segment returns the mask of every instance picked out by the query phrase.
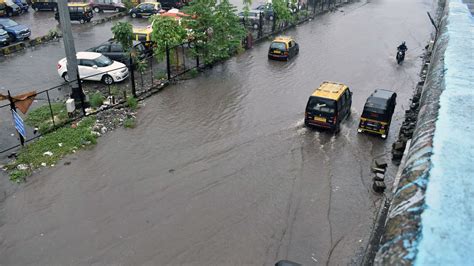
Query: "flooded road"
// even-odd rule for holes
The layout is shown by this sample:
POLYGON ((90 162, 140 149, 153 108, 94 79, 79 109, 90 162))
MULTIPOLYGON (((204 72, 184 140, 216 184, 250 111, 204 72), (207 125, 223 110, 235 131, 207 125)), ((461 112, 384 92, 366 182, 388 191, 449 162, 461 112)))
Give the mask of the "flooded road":
MULTIPOLYGON (((381 156, 389 161, 390 147, 396 136, 421 64, 420 56, 429 38, 431 26, 425 14, 433 7, 429 0, 378 0, 367 3, 359 2, 342 8, 343 12, 328 13, 289 32, 300 43, 300 54, 289 63, 268 61, 266 55, 269 43, 264 43, 203 73, 193 80, 179 82, 146 101, 139 113, 139 123, 135 130, 118 130, 100 139, 96 148, 65 158, 71 164, 41 171, 14 192, 6 193, 0 204, 0 265, 48 264, 199 265, 271 265, 282 258, 308 265, 339 265, 358 262, 359 256, 367 244, 380 196, 371 192, 370 164, 373 158, 381 156), (353 92, 352 116, 342 125, 339 135, 306 129, 303 125, 304 108, 309 95, 324 79, 347 83, 353 92), (356 128, 363 104, 371 92, 377 88, 393 89, 399 94, 391 132, 387 140, 357 133, 356 128), (395 61, 395 46, 406 40, 409 49, 404 64, 399 67, 395 61)), ((391 165, 391 179, 395 171, 391 165)))

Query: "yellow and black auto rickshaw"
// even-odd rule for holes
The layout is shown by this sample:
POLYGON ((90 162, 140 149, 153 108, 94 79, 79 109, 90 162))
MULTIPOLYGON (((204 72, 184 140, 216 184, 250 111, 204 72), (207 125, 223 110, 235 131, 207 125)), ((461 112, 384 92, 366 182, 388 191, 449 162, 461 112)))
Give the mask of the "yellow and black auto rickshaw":
POLYGON ((396 104, 396 98, 397 94, 392 91, 380 89, 377 89, 370 95, 366 102, 361 116, 359 125, 358 130, 359 133, 366 132, 378 134, 384 139, 387 137, 392 118, 396 104))

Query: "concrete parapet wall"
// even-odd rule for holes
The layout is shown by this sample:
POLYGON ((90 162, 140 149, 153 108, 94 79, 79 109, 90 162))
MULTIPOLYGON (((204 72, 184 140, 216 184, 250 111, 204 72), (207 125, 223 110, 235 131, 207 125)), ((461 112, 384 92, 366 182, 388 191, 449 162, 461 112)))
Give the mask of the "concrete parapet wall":
MULTIPOLYGON (((474 100, 472 83, 469 79, 469 71, 472 78, 474 72, 473 61, 473 52, 474 21, 467 7, 458 0, 447 0, 444 6, 444 12, 439 24, 439 29, 432 53, 430 66, 423 89, 417 123, 410 146, 400 180, 393 197, 380 247, 373 264, 379 265, 396 264, 406 265, 427 264, 439 264, 444 265, 462 262, 464 257, 464 262, 468 263, 471 253, 460 254, 452 249, 461 249, 469 245, 464 241, 472 242, 472 220, 470 232, 463 232, 471 235, 465 237, 465 241, 461 240, 457 243, 441 241, 443 232, 446 239, 459 240, 459 237, 451 236, 449 230, 444 227, 451 221, 439 221, 440 213, 450 208, 454 210, 459 206, 448 200, 450 191, 446 192, 439 182, 435 185, 437 192, 431 195, 431 200, 427 195, 427 190, 433 189, 434 176, 433 172, 434 161, 441 154, 457 148, 447 146, 442 140, 434 141, 445 135, 454 124, 440 121, 444 113, 453 112, 445 109, 457 104, 472 108, 474 100), (465 90, 457 103, 442 101, 447 95, 460 90, 465 90), (433 252, 433 245, 439 245, 439 252, 433 252), (469 39, 462 41, 459 37, 463 35, 469 39), (437 213, 432 215, 427 220, 426 213, 437 213), (451 207, 439 202, 449 202, 451 207), (447 196, 443 198, 440 194, 447 196), (455 77, 454 81, 450 76, 455 77), (437 216, 438 220, 432 217, 437 216)), ((444 180, 457 176, 461 178, 470 178, 453 167, 450 174, 449 166, 454 165, 451 161, 451 165, 445 166, 444 180)), ((457 159, 466 161, 467 166, 473 159, 468 153, 466 157, 457 159)), ((448 220, 452 217, 455 225, 459 218, 452 215, 443 217, 448 220)), ((462 195, 474 198, 473 194, 468 190, 462 195)), ((453 235, 463 228, 451 228, 453 235)), ((462 146, 463 139, 459 138, 457 144, 462 146)), ((460 227, 469 226, 462 220, 460 227)), ((465 123, 457 125, 461 127, 470 127, 465 123)), ((472 109, 471 114, 467 119, 472 119, 472 109)), ((470 141, 465 143, 469 146, 470 141)), ((456 118, 452 116, 451 121, 456 118)))

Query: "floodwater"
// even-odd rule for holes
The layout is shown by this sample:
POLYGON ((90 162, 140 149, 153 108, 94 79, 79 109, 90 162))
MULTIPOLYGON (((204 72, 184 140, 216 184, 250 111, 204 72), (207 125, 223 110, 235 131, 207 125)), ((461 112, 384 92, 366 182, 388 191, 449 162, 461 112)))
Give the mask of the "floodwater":
MULTIPOLYGON (((97 147, 68 157, 58 166, 43 170, 15 189, 7 184, 0 206, 0 265, 48 264, 199 265, 270 265, 283 258, 307 265, 358 263, 369 238, 380 197, 371 191, 370 163, 377 157, 389 159, 390 147, 396 136, 419 73, 423 48, 429 39, 431 28, 426 12, 432 9, 432 2, 427 0, 379 0, 351 4, 335 12, 325 14, 288 32, 300 43, 300 54, 289 62, 267 61, 268 41, 201 74, 197 78, 172 85, 146 101, 139 113, 137 129, 118 130, 100 139, 97 147), (352 116, 342 124, 339 135, 323 131, 309 130, 303 126, 304 109, 308 96, 324 79, 348 84, 353 92, 352 116), (363 104, 371 92, 377 88, 393 89, 398 95, 398 103, 388 140, 358 134, 356 128, 363 104), (395 63, 395 48, 404 39, 409 49, 404 63, 400 66, 395 63)), ((389 182, 392 178, 396 168, 391 164, 389 182)))

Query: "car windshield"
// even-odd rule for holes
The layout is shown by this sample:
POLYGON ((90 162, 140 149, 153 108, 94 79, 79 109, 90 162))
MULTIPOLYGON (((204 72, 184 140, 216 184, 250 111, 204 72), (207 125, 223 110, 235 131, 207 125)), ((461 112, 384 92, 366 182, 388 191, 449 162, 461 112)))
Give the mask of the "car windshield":
POLYGON ((308 104, 308 108, 307 109, 329 114, 334 114, 335 112, 335 102, 336 101, 327 99, 316 97, 311 97, 311 98, 308 104))
POLYGON ((106 67, 112 65, 113 61, 107 57, 103 55, 100 56, 93 61, 95 61, 97 66, 100 67, 106 67))
POLYGON ((5 21, 1 22, 2 25, 6 27, 11 27, 16 26, 19 24, 17 23, 12 20, 3 20, 5 21))
POLYGON ((147 35, 145 34, 138 34, 136 35, 138 38, 137 37, 138 41, 144 42, 147 41, 147 35))
POLYGON ((272 49, 277 49, 282 51, 286 50, 286 46, 285 43, 281 42, 273 42, 270 47, 272 49))

